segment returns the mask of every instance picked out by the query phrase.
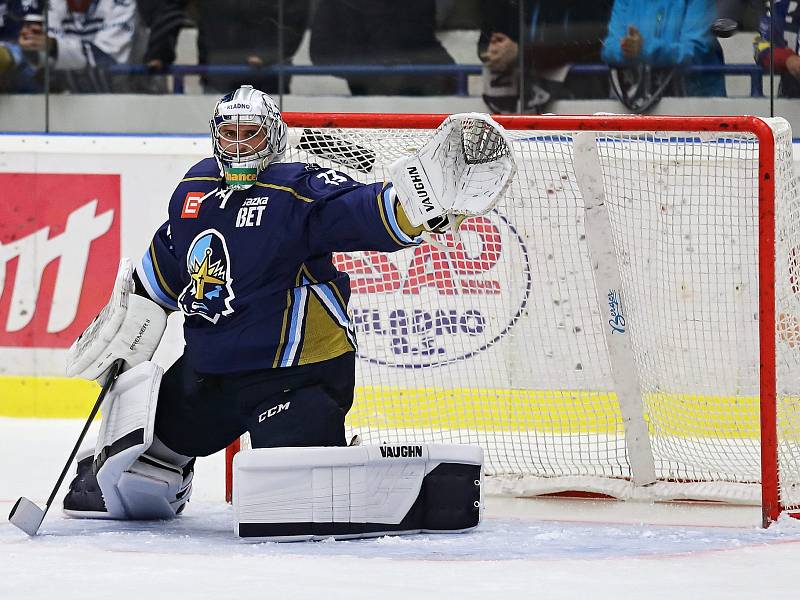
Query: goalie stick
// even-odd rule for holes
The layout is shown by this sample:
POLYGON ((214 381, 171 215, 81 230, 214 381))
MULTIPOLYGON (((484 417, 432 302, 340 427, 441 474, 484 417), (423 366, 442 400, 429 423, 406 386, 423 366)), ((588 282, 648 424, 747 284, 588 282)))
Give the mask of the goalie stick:
POLYGON ((53 501, 85 437, 88 430, 108 392, 119 374, 123 364, 123 359, 116 359, 109 370, 108 376, 63 469, 51 492, 44 509, 40 509, 35 503, 25 497, 20 497, 14 505, 9 515, 9 522, 23 531, 30 536, 35 536, 53 501))

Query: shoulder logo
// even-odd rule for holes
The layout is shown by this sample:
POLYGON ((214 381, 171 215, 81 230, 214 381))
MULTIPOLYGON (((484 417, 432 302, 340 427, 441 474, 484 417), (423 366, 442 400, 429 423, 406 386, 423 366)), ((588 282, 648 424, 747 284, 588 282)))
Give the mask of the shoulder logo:
POLYGON ((181 219, 196 218, 198 217, 200 208, 202 204, 201 199, 206 195, 202 192, 188 192, 185 197, 182 208, 181 215, 181 219))
POLYGON ((232 287, 233 281, 229 255, 225 239, 216 229, 208 229, 197 235, 190 246, 186 258, 186 267, 191 281, 183 290, 178 299, 178 303, 182 312, 186 315, 198 315, 214 323, 221 317, 235 312, 230 303, 235 297, 232 287))

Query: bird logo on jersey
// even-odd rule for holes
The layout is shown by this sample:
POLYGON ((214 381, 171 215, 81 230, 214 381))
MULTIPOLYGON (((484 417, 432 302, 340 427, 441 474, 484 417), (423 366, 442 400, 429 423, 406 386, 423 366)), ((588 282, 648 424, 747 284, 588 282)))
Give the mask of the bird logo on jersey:
POLYGON ((231 286, 233 280, 230 274, 230 262, 225 238, 216 229, 209 229, 199 234, 192 243, 187 254, 186 261, 190 282, 183 290, 178 299, 179 306, 185 315, 199 315, 215 324, 220 317, 233 313, 230 302, 236 297, 231 286))

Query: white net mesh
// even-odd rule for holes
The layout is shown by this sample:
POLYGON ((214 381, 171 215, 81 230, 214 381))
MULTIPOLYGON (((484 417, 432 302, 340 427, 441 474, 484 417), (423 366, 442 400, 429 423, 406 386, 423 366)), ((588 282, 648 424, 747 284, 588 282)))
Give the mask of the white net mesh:
MULTIPOLYGON (((572 132, 509 131, 519 170, 505 197, 490 214, 466 221, 458 245, 445 236, 450 253, 428 244, 394 254, 354 253, 337 255, 336 264, 353 278, 350 311, 359 340, 358 387, 347 425, 367 443, 414 441, 481 444, 486 451, 486 474, 506 476, 495 486, 521 494, 583 489, 627 497, 695 497, 759 503, 761 473, 759 412, 758 141, 752 134, 680 132, 600 132, 595 136, 612 236, 622 279, 627 320, 659 484, 646 491, 628 484, 631 472, 603 329, 608 315, 601 315, 584 224, 585 210, 575 173, 572 132)), ((800 230, 800 210, 791 165, 791 133, 784 121, 771 122, 776 138, 776 270, 779 457, 782 501, 789 506, 800 501, 793 489, 800 480, 800 381, 800 230)), ((363 182, 382 180, 391 161, 419 147, 431 131, 405 129, 293 130, 286 160, 312 162, 343 171, 363 182)))

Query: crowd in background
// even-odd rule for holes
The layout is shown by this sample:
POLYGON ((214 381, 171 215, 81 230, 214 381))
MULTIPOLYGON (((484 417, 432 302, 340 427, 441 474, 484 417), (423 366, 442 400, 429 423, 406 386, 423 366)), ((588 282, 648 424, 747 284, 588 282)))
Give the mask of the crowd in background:
MULTIPOLYGON (((775 0, 771 28, 768 0, 476 0, 464 2, 433 0, 93 0, 0 0, 0 93, 38 93, 46 86, 52 93, 167 92, 166 76, 176 59, 176 44, 182 28, 197 28, 197 63, 213 67, 238 66, 238 70, 211 69, 202 76, 203 91, 216 94, 248 82, 270 93, 288 93, 291 77, 265 67, 290 64, 307 32, 310 58, 313 65, 451 65, 455 62, 436 35, 444 27, 480 31, 476 60, 483 64, 483 97, 494 112, 544 112, 553 100, 618 97, 635 110, 644 110, 659 96, 725 96, 725 82, 723 70, 691 68, 700 65, 721 67, 726 62, 719 39, 740 31, 751 32, 755 63, 768 68, 771 47, 774 43, 774 66, 781 79, 780 95, 800 98, 800 58, 798 54, 800 10, 795 0, 775 0), (142 65, 134 75, 123 65, 142 65), (581 65, 607 66, 602 68, 574 68, 581 65)), ((352 95, 450 95, 456 92, 456 77, 451 74, 343 74, 352 95)))

